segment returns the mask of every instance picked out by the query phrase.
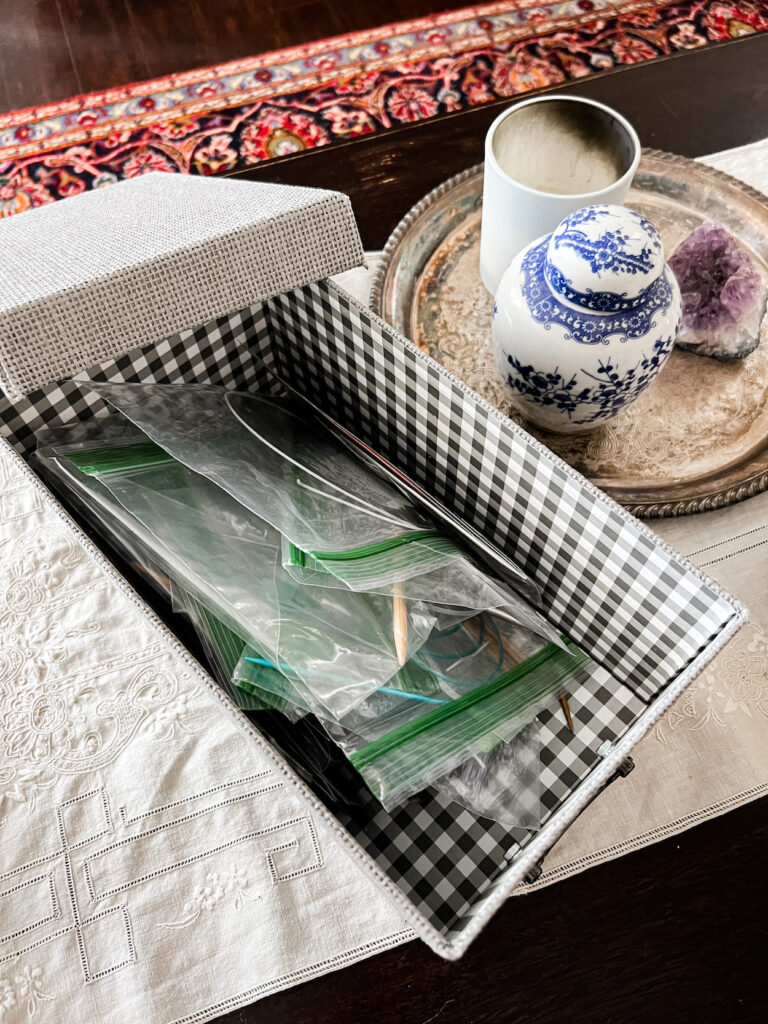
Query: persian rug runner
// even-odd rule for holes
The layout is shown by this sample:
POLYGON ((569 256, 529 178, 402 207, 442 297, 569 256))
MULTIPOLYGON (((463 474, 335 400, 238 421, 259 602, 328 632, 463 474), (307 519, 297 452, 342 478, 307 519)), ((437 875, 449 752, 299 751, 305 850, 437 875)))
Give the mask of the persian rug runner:
POLYGON ((673 4, 601 0, 509 0, 474 6, 142 82, 83 95, 42 106, 0 114, 0 215, 4 216, 153 170, 211 175, 231 172, 278 156, 346 140, 548 86, 768 29, 768 3, 763 0, 688 0, 673 4))

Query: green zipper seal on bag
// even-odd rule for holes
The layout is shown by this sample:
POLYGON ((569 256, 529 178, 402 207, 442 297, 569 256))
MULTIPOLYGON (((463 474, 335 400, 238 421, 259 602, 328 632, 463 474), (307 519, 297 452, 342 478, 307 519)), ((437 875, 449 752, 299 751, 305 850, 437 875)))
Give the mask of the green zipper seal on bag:
POLYGON ((284 712, 288 703, 287 699, 276 694, 246 680, 242 679, 233 679, 233 685, 244 693, 255 698, 269 709, 280 712, 284 712))
POLYGON ((291 542, 289 542, 289 564, 302 568, 306 568, 306 553, 291 542))
MULTIPOLYGON (((369 766, 386 754, 403 746, 420 735, 493 696, 530 675, 557 655, 563 655, 563 649, 552 642, 524 662, 492 681, 436 710, 401 726, 349 755, 350 762, 359 770, 369 766)), ((570 653, 569 669, 576 670, 589 659, 569 638, 562 637, 570 653)), ((544 694, 550 683, 547 679, 547 686, 542 690, 544 694)), ((490 725, 485 731, 491 731, 494 726, 490 725)))
POLYGON ((316 551, 309 551, 310 555, 318 560, 333 561, 350 561, 373 556, 393 550, 417 541, 429 539, 445 539, 443 534, 435 530, 422 530, 407 533, 391 539, 356 548, 336 552, 316 551))
POLYGON ((367 545, 342 551, 319 551, 311 550, 305 553, 291 542, 289 546, 289 558, 291 564, 302 568, 306 566, 306 554, 317 560, 324 561, 351 561, 371 557, 397 549, 408 544, 423 540, 432 539, 448 540, 445 535, 436 530, 421 530, 403 534, 397 537, 367 545))
POLYGON ((76 468, 86 475, 91 476, 103 475, 133 469, 141 469, 163 464, 172 463, 176 461, 161 447, 150 441, 113 445, 93 450, 67 453, 62 456, 72 463, 76 468))

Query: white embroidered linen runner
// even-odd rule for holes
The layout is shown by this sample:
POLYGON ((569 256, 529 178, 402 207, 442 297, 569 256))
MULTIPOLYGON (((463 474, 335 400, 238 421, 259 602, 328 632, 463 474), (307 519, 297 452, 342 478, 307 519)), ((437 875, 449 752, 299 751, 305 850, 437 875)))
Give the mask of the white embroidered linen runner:
POLYGON ((244 733, 192 661, 173 651, 168 640, 87 550, 16 455, 3 442, 0 452, 0 1019, 3 1024, 112 1020, 146 1023, 205 1019, 321 971, 331 970, 411 937, 387 901, 362 874, 262 748, 244 733))

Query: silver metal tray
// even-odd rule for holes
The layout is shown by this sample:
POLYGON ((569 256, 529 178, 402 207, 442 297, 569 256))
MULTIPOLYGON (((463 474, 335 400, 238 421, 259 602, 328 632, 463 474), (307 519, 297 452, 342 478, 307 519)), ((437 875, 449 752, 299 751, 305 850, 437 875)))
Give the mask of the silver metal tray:
MULTIPOLYGON (((371 307, 492 404, 525 426, 561 457, 638 516, 650 518, 686 514, 725 506, 768 489, 768 329, 763 321, 763 341, 747 359, 724 363, 676 350, 656 382, 636 403, 596 430, 566 437, 543 431, 522 420, 497 374, 490 348, 491 299, 480 281, 478 267, 482 172, 481 164, 449 180, 425 197, 401 221, 386 244, 371 290, 371 307)), ((678 156, 646 149, 626 204, 642 212, 660 231, 668 255, 696 225, 710 218, 721 222, 750 251, 768 281, 768 201, 765 196, 719 171, 678 156)))

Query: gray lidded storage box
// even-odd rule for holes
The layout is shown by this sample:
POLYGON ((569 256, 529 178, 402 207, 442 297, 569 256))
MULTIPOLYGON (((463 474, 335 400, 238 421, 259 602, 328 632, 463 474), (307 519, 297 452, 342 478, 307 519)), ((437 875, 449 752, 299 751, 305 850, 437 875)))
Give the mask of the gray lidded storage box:
POLYGON ((589 652, 597 665, 570 691, 576 734, 556 715, 544 715, 542 768, 546 819, 538 834, 489 823, 439 797, 426 796, 389 815, 370 797, 362 806, 333 814, 296 778, 304 799, 327 819, 356 860, 385 888, 414 929, 442 956, 457 958, 507 896, 616 771, 636 744, 744 621, 744 610, 623 510, 326 278, 364 261, 347 197, 319 190, 153 174, 0 222, 0 242, 7 259, 0 290, 0 442, 27 456, 39 429, 106 414, 104 403, 80 384, 87 379, 209 383, 244 389, 295 389, 387 457, 505 550, 541 586, 547 618, 589 652))

